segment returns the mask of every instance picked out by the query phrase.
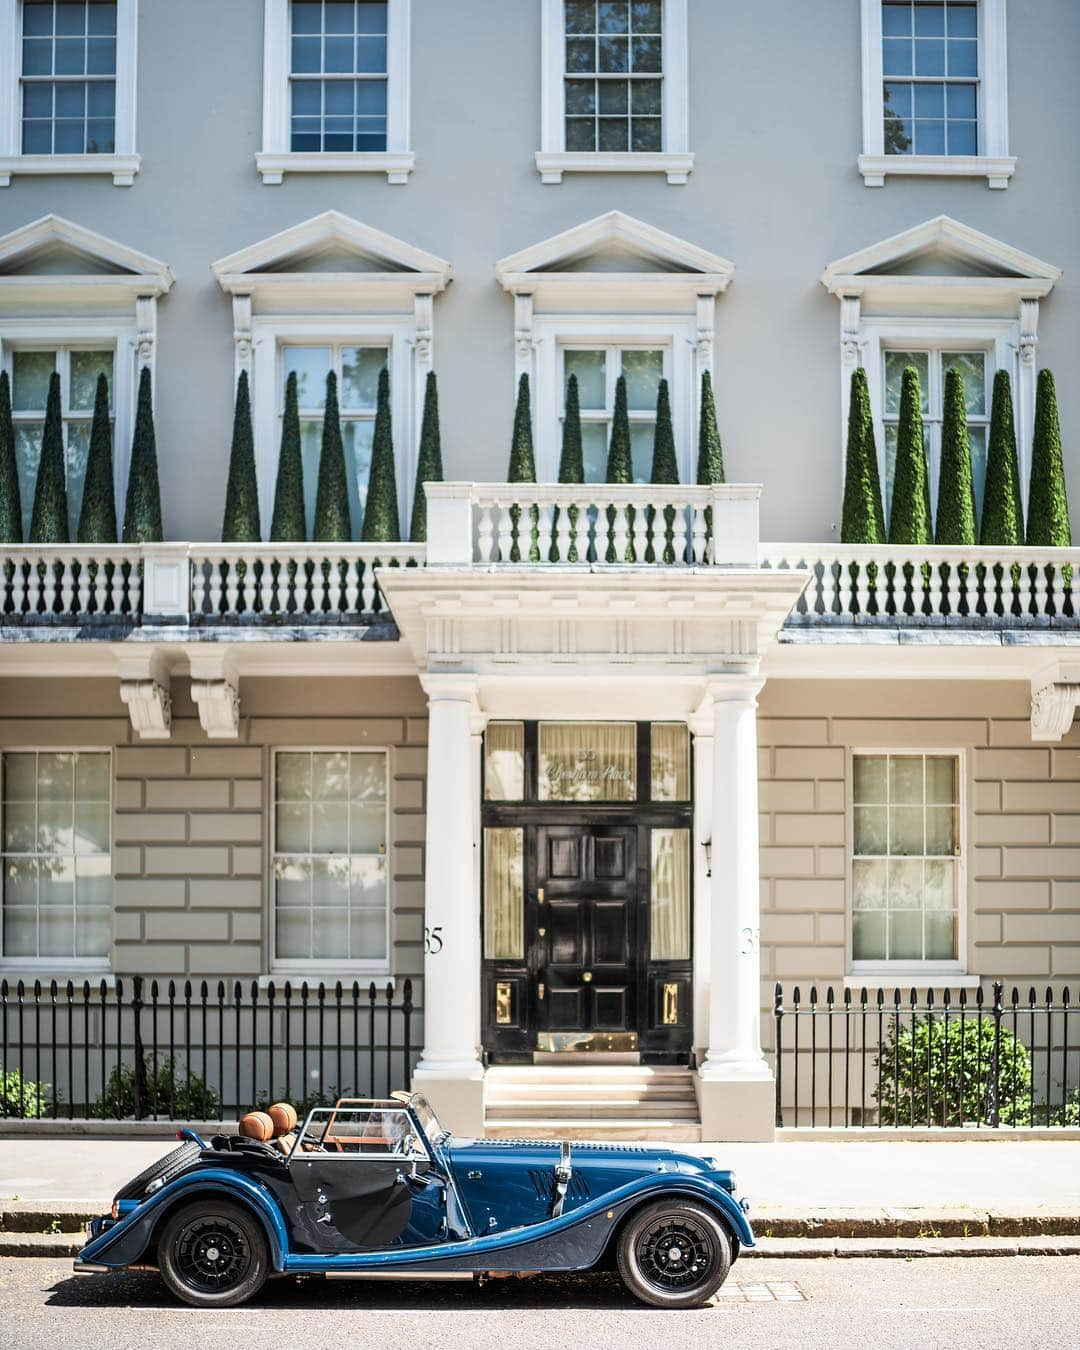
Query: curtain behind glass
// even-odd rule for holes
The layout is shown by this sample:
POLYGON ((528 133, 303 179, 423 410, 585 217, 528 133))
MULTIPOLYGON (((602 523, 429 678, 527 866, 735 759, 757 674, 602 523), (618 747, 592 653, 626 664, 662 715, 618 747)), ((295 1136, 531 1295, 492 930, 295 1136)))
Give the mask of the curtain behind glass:
POLYGON ((651 727, 651 795, 653 801, 686 801, 690 799, 689 732, 685 723, 653 723, 651 727))
POLYGON ((523 830, 519 828, 487 828, 484 832, 485 861, 484 872, 484 956, 489 959, 522 960, 524 955, 524 937, 523 830))
POLYGON ((485 734, 485 756, 484 795, 486 800, 499 801, 521 801, 524 796, 524 725, 520 722, 489 722, 485 734))
POLYGON ((539 799, 545 801, 608 802, 634 801, 636 797, 636 727, 634 723, 560 722, 541 722, 539 728, 539 799))
POLYGON ((690 835, 687 829, 653 829, 651 839, 651 936, 650 951, 652 960, 682 960, 690 957, 690 835))

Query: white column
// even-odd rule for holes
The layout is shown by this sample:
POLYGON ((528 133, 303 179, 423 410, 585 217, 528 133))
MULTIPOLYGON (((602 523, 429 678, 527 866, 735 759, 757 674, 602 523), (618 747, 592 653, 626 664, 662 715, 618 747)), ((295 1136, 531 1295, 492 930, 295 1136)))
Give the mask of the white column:
POLYGON ((703 1080, 735 1082, 768 1081, 772 1076, 761 1050, 759 929, 760 925, 756 697, 763 682, 754 676, 739 675, 714 682, 709 688, 713 703, 713 788, 709 1022, 708 1054, 699 1074, 703 1080))
MULTIPOLYGON (((479 769, 477 760, 479 739, 475 734, 476 682, 470 676, 424 676, 429 705, 425 882, 424 1049, 414 1076, 420 1089, 428 1091, 429 1080, 482 1080, 483 1072, 479 1057, 480 1013, 480 921, 476 863, 479 769)), ((437 1110, 440 1097, 432 1091, 437 1110)))
POLYGON ((712 882, 709 858, 712 845, 713 814, 713 721, 711 707, 708 714, 690 719, 689 726, 693 739, 694 773, 693 777, 694 899, 694 1001, 693 1046, 702 1051, 709 1043, 709 1002, 711 982, 711 934, 712 882))

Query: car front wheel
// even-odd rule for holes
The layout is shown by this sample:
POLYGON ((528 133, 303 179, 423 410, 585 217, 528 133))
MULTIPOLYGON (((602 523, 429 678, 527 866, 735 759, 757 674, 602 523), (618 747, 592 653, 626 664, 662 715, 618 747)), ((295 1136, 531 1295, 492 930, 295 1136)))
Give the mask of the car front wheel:
POLYGON ((197 1307, 233 1307, 250 1300, 263 1285, 268 1273, 269 1260, 266 1239, 257 1219, 239 1206, 215 1200, 206 1200, 186 1206, 173 1215, 166 1224, 158 1245, 159 1268, 167 1285, 181 1299, 197 1307))
POLYGON ((627 1290, 644 1303, 661 1308, 688 1308, 703 1306, 723 1284, 731 1264, 730 1238, 721 1222, 707 1208, 691 1202, 662 1201, 646 1207, 632 1218, 618 1239, 617 1260, 620 1276, 627 1290))

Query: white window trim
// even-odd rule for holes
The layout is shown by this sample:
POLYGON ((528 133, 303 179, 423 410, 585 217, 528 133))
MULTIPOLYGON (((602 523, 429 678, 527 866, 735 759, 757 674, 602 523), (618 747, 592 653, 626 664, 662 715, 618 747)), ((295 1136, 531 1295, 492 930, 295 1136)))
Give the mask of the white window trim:
POLYGON ((392 821, 393 749, 387 745, 377 746, 340 744, 334 745, 290 745, 274 747, 271 753, 270 775, 269 870, 267 893, 268 973, 265 978, 266 983, 287 978, 315 978, 343 974, 373 976, 390 976, 392 963, 393 919, 392 891, 393 883, 391 828, 392 821), (272 864, 276 855, 276 757, 282 753, 355 753, 383 754, 386 766, 386 849, 384 855, 386 866, 386 958, 382 960, 351 959, 323 960, 290 958, 279 961, 276 954, 276 895, 272 864))
POLYGON ((847 753, 846 831, 847 837, 845 868, 846 890, 845 987, 884 987, 926 987, 931 983, 952 983, 959 977, 966 977, 968 969, 968 914, 967 846, 970 835, 967 814, 968 807, 966 751, 960 747, 895 745, 888 747, 849 747, 847 753), (862 756, 893 756, 897 755, 953 757, 958 761, 958 797, 959 851, 953 855, 957 863, 957 895, 958 913, 957 958, 953 960, 860 961, 853 958, 854 758, 862 756))
POLYGON ((137 319, 89 318, 70 319, 48 318, 11 318, 0 316, 0 367, 12 376, 12 354, 15 349, 69 347, 89 349, 113 348, 114 352, 113 387, 110 392, 113 406, 113 448, 114 488, 118 525, 121 530, 137 396, 138 374, 139 325, 137 319))
MULTIPOLYGON (((0 973, 9 980, 22 978, 40 980, 44 972, 66 979, 93 978, 97 983, 103 976, 109 989, 114 986, 111 957, 102 958, 10 957, 3 957, 3 881, 0 877, 0 973)), ((25 753, 105 754, 108 758, 110 842, 109 854, 111 874, 110 879, 114 883, 115 830, 112 747, 89 745, 13 745, 0 747, 0 759, 7 755, 25 753)), ((110 901, 112 935, 110 941, 110 951, 115 947, 115 890, 110 901)), ((3 840, 3 802, 0 798, 0 840, 3 840)))
POLYGON ((991 189, 1006 189, 1015 170, 1016 158, 1009 155, 1008 140, 1007 39, 1006 0, 979 0, 979 86, 978 125, 983 154, 968 156, 888 155, 884 151, 883 71, 881 7, 883 0, 862 0, 863 153, 858 157, 858 166, 866 187, 883 187, 887 176, 985 177, 991 189))
POLYGON ((131 186, 141 166, 141 158, 135 151, 137 56, 137 0, 116 0, 117 28, 115 153, 99 155, 26 155, 21 153, 21 22, 22 0, 0 0, 0 188, 9 186, 14 175, 111 175, 115 186, 131 186))
POLYGON ((285 173, 385 173, 389 184, 406 184, 415 165, 415 155, 410 148, 410 88, 411 0, 388 0, 387 69, 387 151, 377 152, 295 152, 290 149, 289 75, 291 59, 289 0, 265 0, 263 88, 263 148, 256 156, 256 165, 265 185, 282 184, 285 173))
POLYGON ((698 380, 695 357, 696 323, 693 318, 613 315, 538 315, 533 318, 532 337, 535 376, 533 421, 539 481, 557 482, 561 449, 561 420, 565 404, 561 352, 562 346, 632 346, 665 350, 665 375, 672 391, 672 423, 679 460, 680 482, 692 483, 696 452, 698 380))
POLYGON ((565 59, 564 0, 541 0, 541 147, 534 157, 543 184, 560 184, 564 173, 664 173, 669 184, 685 185, 694 166, 694 156, 689 150, 688 0, 663 0, 663 150, 659 152, 568 152, 565 147, 564 95, 565 59))
POLYGON ((293 316, 255 316, 251 322, 254 429, 261 518, 267 531, 273 514, 273 500, 280 446, 280 392, 283 382, 281 350, 286 345, 355 344, 388 347, 395 466, 402 538, 410 520, 417 458, 416 443, 419 429, 417 403, 423 396, 422 381, 414 374, 416 326, 412 316, 396 315, 339 316, 301 315, 293 316))

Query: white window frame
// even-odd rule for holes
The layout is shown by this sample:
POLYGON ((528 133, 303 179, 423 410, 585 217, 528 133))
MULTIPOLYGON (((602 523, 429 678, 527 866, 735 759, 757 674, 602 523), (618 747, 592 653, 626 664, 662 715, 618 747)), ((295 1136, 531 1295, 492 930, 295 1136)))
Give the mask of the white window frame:
POLYGON ((418 424, 416 420, 417 387, 414 372, 415 321, 410 317, 393 315, 361 317, 296 316, 255 316, 251 322, 253 354, 252 401, 261 518, 267 531, 272 517, 281 433, 282 388, 284 384, 283 349, 288 346, 385 346, 388 350, 394 452, 399 511, 402 523, 398 533, 404 536, 411 513, 416 468, 418 424))
MULTIPOLYGON (((12 355, 15 350, 39 349, 114 350, 112 389, 114 491, 119 529, 122 525, 137 393, 136 351, 139 335, 138 321, 106 318, 57 319, 53 318, 0 318, 0 367, 12 378, 12 355)), ((64 378, 61 374, 63 401, 66 410, 67 398, 64 378)))
POLYGON ((391 975, 393 948, 393 882, 391 825, 392 821, 393 753, 392 746, 338 744, 334 745, 289 745, 274 747, 271 753, 270 773, 269 870, 267 890, 267 922, 269 973, 274 977, 294 975, 302 977, 341 973, 361 975, 391 975), (274 862, 277 855, 276 836, 276 768, 278 754, 310 754, 321 753, 369 753, 383 755, 386 771, 386 846, 384 855, 386 878, 386 958, 382 960, 344 958, 336 960, 289 958, 278 959, 276 951, 276 891, 274 873, 274 862))
POLYGON ((141 158, 135 151, 137 56, 137 0, 116 0, 117 18, 115 152, 110 154, 90 154, 28 155, 21 152, 22 0, 0 0, 0 187, 8 187, 14 175, 111 175, 114 186, 131 186, 141 166, 141 158))
POLYGON ((565 39, 564 0, 541 0, 541 146, 534 158, 544 184, 560 184, 564 173, 664 173, 669 184, 685 184, 694 166, 694 156, 689 150, 689 101, 688 0, 663 0, 663 79, 662 150, 657 152, 566 151, 565 142, 565 39))
POLYGON ((986 177, 989 188, 1006 189, 1015 171, 1016 159, 1008 154, 1008 116, 1006 0, 978 0, 979 17, 978 130, 981 153, 973 156, 925 155, 886 155, 884 147, 882 0, 861 0, 862 16, 863 150, 857 162, 866 187, 883 187, 887 176, 986 177))
MULTIPOLYGON (((24 970, 35 978, 40 978, 42 972, 47 971, 73 978, 78 975, 111 976, 112 968, 111 955, 104 958, 36 956, 4 957, 3 952, 4 878, 0 876, 0 971, 7 977, 24 970)), ((109 809, 110 835, 109 840, 110 880, 115 887, 115 860, 114 771, 112 747, 89 745, 74 746, 33 744, 25 745, 11 744, 0 747, 0 761, 4 756, 16 754, 105 754, 108 760, 109 809)), ((115 920, 116 906, 114 889, 110 904, 112 920, 111 952, 115 945, 115 920)), ((4 835, 3 801, 0 795, 0 854, 4 835)))
POLYGON ((410 78, 411 0, 388 0, 387 73, 387 150, 360 152, 295 152, 290 149, 290 71, 291 67, 290 0, 265 0, 264 22, 263 123, 262 150, 256 154, 256 165, 265 185, 282 184, 285 173, 385 173, 389 184, 406 184, 415 165, 415 156, 410 147, 410 78))
POLYGON ((697 320, 690 317, 563 315, 541 314, 531 320, 535 376, 533 424, 539 481, 557 482, 561 447, 561 430, 565 404, 562 351, 568 347, 616 350, 631 347, 664 351, 664 377, 669 381, 674 435, 681 483, 693 483, 696 455, 698 391, 697 320))
POLYGON ((862 987, 911 988, 925 987, 930 983, 945 984, 954 989, 979 985, 978 977, 968 975, 968 893, 967 860, 970 832, 968 828, 967 759, 965 749, 953 746, 894 745, 887 747, 849 747, 847 754, 846 826, 847 839, 845 871, 846 891, 845 957, 847 974, 844 986, 855 989, 862 987), (957 864, 957 958, 952 960, 888 961, 855 960, 853 956, 854 872, 854 762, 856 758, 874 756, 920 756, 949 757, 957 759, 959 849, 953 856, 957 864))
MULTIPOLYGON (((1025 506, 1030 472, 1030 446, 1020 434, 1025 422, 1024 399, 1030 399, 1030 418, 1034 420, 1034 381, 1021 377, 1019 360, 1020 328, 1018 320, 961 318, 957 319, 883 318, 863 317, 859 329, 859 354, 867 375, 881 483, 883 494, 885 489, 886 460, 884 402, 884 353, 888 350, 983 350, 988 354, 987 379, 987 422, 992 404, 993 378, 998 368, 1008 371, 1012 382, 1015 426, 1022 490, 1025 506)), ((845 366, 842 378, 843 426, 846 431, 850 400, 850 372, 845 366)), ((936 515, 937 477, 932 460, 931 489, 932 506, 936 515)))

